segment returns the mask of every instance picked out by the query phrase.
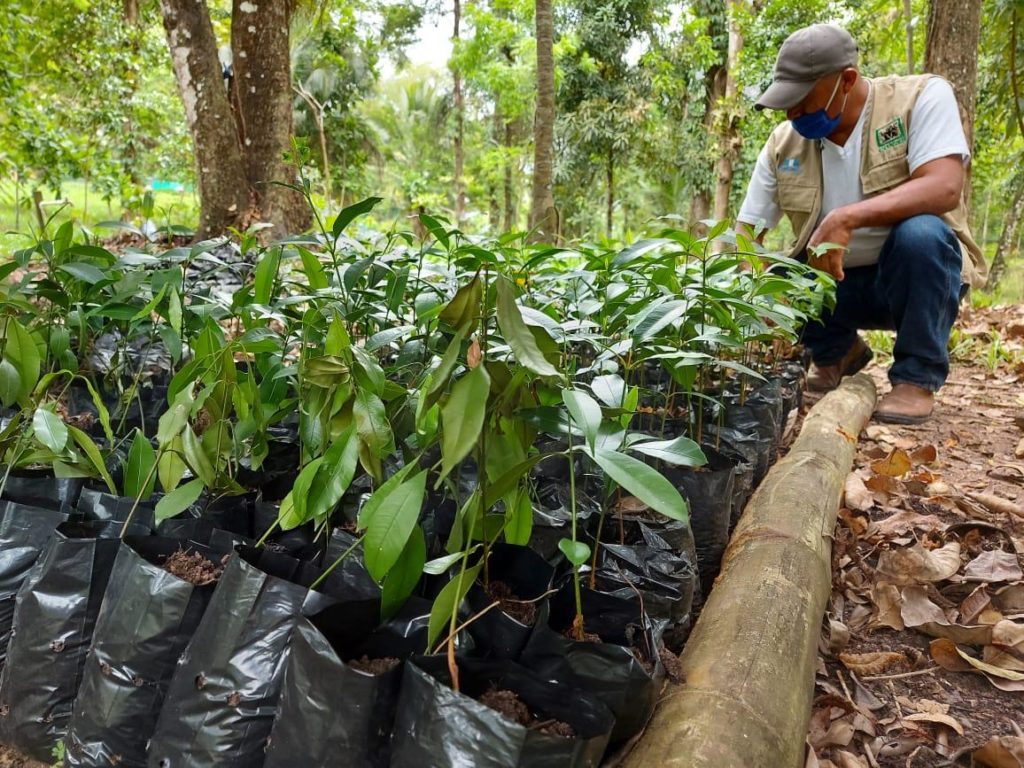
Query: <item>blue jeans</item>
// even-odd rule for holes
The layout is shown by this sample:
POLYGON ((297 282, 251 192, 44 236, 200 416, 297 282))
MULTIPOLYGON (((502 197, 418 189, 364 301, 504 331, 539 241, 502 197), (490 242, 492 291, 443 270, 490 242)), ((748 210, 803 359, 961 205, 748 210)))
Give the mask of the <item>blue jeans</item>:
POLYGON ((808 323, 804 330, 803 340, 816 364, 823 366, 837 363, 853 345, 858 329, 895 329, 894 362, 888 373, 891 383, 909 383, 935 392, 944 384, 949 372, 948 341, 962 295, 961 286, 962 257, 959 240, 949 226, 939 217, 925 214, 911 217, 894 226, 883 247, 877 264, 846 269, 844 280, 837 283, 836 307, 823 313, 821 321, 808 323))

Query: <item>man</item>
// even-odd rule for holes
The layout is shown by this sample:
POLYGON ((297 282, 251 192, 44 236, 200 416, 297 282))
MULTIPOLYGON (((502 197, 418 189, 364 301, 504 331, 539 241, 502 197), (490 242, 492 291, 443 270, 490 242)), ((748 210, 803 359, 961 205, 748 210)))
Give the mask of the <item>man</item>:
POLYGON ((897 332, 889 378, 893 389, 881 399, 875 415, 881 421, 917 424, 932 415, 934 394, 948 378, 948 337, 967 285, 982 286, 987 271, 981 252, 968 231, 966 207, 963 202, 964 168, 970 157, 953 92, 946 80, 930 75, 865 79, 857 71, 857 47, 850 34, 835 25, 818 24, 794 32, 780 48, 771 83, 755 106, 782 111, 787 119, 772 132, 759 157, 737 221, 761 235, 786 215, 797 238, 794 254, 837 279, 836 307, 804 329, 804 342, 813 357, 807 387, 822 392, 836 387, 842 377, 862 369, 873 356, 857 329, 886 328, 897 332), (839 246, 822 253, 821 244, 839 246))

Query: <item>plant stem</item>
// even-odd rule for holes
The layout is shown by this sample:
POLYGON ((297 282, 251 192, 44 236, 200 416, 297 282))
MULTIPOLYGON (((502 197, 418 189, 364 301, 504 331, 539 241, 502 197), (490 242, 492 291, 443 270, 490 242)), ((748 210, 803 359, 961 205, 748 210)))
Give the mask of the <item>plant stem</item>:
POLYGON ((315 590, 325 581, 338 565, 339 565, 348 557, 365 538, 365 534, 358 538, 310 585, 310 590, 315 590))
POLYGON ((124 538, 127 532, 128 528, 141 501, 142 495, 157 471, 159 461, 164 453, 164 451, 159 451, 157 456, 154 461, 145 480, 142 484, 139 494, 135 499, 122 527, 119 538, 124 538))

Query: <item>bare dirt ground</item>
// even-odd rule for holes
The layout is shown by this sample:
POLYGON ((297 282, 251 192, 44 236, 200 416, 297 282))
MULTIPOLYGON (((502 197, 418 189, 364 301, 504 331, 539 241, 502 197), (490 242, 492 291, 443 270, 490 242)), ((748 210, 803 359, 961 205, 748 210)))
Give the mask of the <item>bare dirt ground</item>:
MULTIPOLYGON (((954 335, 955 363, 931 421, 915 426, 870 424, 860 437, 854 469, 847 481, 835 536, 832 597, 822 632, 814 709, 808 736, 807 768, 872 768, 928 766, 990 766, 994 768, 1024 768, 1024 425, 1024 306, 966 312, 954 335)), ((883 356, 868 368, 883 393, 889 389, 883 356)))

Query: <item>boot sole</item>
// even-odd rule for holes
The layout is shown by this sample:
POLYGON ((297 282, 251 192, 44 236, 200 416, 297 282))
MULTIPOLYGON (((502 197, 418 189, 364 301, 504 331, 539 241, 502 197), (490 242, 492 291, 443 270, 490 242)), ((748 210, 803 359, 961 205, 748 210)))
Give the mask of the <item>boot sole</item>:
POLYGON ((873 415, 875 420, 887 423, 906 425, 912 425, 924 423, 932 417, 931 413, 921 416, 913 416, 904 414, 886 413, 879 413, 877 412, 873 415))

